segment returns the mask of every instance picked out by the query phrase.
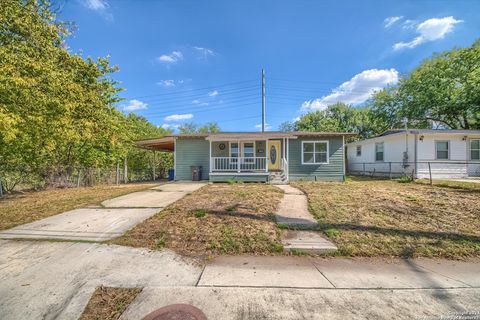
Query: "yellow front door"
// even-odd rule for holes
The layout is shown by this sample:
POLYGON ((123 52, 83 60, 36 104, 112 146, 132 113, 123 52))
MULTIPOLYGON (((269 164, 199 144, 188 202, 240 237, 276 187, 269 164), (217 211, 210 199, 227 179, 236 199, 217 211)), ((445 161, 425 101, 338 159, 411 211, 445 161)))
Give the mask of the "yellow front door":
POLYGON ((280 170, 281 164, 281 142, 279 141, 268 141, 267 155, 268 157, 268 170, 280 170))

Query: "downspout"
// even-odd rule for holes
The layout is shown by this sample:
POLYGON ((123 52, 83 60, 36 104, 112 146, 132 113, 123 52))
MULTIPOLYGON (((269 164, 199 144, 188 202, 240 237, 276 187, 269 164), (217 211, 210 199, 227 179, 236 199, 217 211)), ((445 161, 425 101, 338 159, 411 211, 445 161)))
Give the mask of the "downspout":
POLYGON ((174 181, 178 180, 177 179, 177 175, 176 162, 176 154, 177 150, 176 143, 177 137, 174 137, 174 160, 173 158, 174 162, 174 181))
POLYGON ((415 178, 417 178, 418 172, 417 167, 418 157, 417 159, 418 142, 418 133, 414 134, 414 140, 415 138, 414 147, 414 172, 415 178))
POLYGON ((347 162, 346 155, 345 137, 346 136, 342 135, 342 142, 343 160, 343 180, 345 183, 346 179, 346 160, 347 162))

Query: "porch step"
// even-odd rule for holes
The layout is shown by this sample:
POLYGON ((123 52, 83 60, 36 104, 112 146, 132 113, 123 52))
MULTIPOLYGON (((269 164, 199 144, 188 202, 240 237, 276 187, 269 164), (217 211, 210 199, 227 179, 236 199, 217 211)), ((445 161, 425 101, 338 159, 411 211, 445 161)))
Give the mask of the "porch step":
POLYGON ((285 172, 281 171, 282 172, 270 172, 269 175, 269 183, 272 184, 287 184, 288 182, 287 176, 286 176, 285 172))
POLYGON ((285 230, 283 234, 282 241, 284 248, 284 252, 298 252, 318 254, 333 252, 337 250, 337 246, 323 237, 317 232, 309 231, 303 231, 285 230))

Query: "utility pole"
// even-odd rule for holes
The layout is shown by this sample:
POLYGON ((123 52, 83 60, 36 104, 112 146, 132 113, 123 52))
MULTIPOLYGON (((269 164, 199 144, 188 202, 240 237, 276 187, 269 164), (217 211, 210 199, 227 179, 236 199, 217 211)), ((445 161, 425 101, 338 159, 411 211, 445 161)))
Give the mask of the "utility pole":
POLYGON ((263 67, 262 70, 262 132, 266 131, 265 130, 265 117, 266 119, 265 110, 265 75, 263 67))

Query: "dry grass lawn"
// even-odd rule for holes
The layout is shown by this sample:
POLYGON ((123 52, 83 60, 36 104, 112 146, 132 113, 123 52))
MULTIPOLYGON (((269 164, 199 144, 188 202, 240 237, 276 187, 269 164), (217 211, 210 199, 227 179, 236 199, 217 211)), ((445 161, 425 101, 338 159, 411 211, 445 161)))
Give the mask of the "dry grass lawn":
POLYGON ((103 286, 96 289, 79 320, 112 320, 119 319, 121 315, 141 291, 143 289, 137 288, 119 288, 103 287, 103 286))
POLYGON ((261 184, 212 184, 204 187, 176 202, 154 216, 133 228, 120 238, 114 239, 112 243, 137 247, 146 247, 152 249, 168 248, 185 255, 200 257, 207 257, 212 255, 249 253, 254 254, 268 254, 281 251, 280 232, 277 228, 273 215, 283 195, 282 191, 269 185, 261 184))
POLYGON ((91 187, 60 189, 52 189, 35 192, 31 192, 15 193, 7 196, 0 200, 0 230, 6 229, 61 213, 66 211, 100 203, 104 200, 136 191, 152 188, 153 184, 127 184, 125 185, 107 185, 91 187))
POLYGON ((432 186, 422 183, 401 183, 397 181, 367 179, 369 178, 351 178, 345 183, 298 182, 291 184, 301 189, 308 195, 310 210, 320 222, 322 229, 338 246, 340 255, 363 256, 441 257, 459 259, 480 255, 480 188, 474 184, 445 183, 432 186))

